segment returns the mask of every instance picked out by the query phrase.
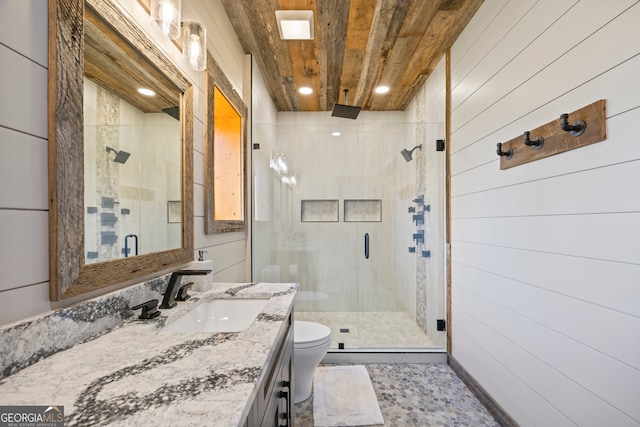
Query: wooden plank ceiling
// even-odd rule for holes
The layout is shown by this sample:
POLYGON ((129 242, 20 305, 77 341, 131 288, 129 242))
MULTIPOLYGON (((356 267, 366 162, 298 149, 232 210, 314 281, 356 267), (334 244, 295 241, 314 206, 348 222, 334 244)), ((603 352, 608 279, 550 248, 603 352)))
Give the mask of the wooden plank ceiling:
POLYGON ((453 43, 481 5, 484 0, 221 0, 225 9, 245 51, 253 55, 264 77, 278 111, 330 111, 335 103, 345 104, 343 89, 349 89, 347 104, 360 106, 365 111, 396 111, 405 109, 446 51, 453 43), (314 10, 315 39, 307 41, 285 41, 280 39, 275 14, 275 10, 314 10), (389 93, 382 95, 374 94, 374 87, 385 85, 391 88, 389 93), (303 86, 311 87, 314 91, 312 95, 301 95, 296 90, 303 86))

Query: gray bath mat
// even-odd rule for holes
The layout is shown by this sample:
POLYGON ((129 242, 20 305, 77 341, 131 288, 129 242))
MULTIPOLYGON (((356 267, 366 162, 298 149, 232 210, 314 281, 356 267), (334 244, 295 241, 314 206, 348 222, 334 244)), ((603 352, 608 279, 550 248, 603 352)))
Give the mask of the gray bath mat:
POLYGON ((360 365, 342 366, 320 367, 316 368, 314 376, 313 405, 314 427, 362 426, 377 425, 384 425, 384 420, 369 376, 365 367, 360 365))

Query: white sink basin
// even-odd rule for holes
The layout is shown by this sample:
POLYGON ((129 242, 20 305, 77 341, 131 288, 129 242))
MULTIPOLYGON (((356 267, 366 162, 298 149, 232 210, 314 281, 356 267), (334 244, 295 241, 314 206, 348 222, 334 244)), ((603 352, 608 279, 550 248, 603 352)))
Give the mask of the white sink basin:
POLYGON ((167 325, 161 330, 173 332, 235 332, 243 330, 250 326, 260 312, 270 299, 237 299, 214 299, 200 303, 185 314, 167 325))

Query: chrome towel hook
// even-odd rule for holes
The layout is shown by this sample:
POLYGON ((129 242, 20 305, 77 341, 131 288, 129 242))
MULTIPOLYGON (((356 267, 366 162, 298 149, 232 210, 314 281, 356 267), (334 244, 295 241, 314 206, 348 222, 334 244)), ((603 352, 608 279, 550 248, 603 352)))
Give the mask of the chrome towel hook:
POLYGON ((512 158, 513 154, 513 150, 511 149, 509 149, 505 152, 502 151, 502 143, 497 143, 497 147, 496 151, 497 155, 502 157, 503 156, 508 160, 512 158))
POLYGON ((560 119, 560 126, 563 131, 570 132, 572 136, 578 136, 585 132, 586 127, 586 123, 582 120, 578 120, 571 124, 568 123, 568 116, 570 115, 566 114, 561 114, 560 119))
POLYGON ((532 147, 537 150, 541 149, 544 143, 544 138, 540 136, 538 136, 533 140, 530 139, 530 133, 529 131, 525 131, 523 136, 524 138, 524 144, 527 146, 532 147))

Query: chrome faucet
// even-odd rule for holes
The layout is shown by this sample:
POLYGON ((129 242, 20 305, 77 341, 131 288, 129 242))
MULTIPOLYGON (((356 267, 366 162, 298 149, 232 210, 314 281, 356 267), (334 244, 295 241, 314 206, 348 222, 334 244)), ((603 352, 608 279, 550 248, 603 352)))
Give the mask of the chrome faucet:
POLYGON ((174 307, 178 304, 175 301, 176 295, 180 286, 178 286, 181 280, 181 276, 204 275, 209 274, 213 270, 206 270, 184 269, 182 270, 178 270, 172 273, 166 290, 164 296, 162 303, 159 308, 164 309, 169 309, 174 307))

